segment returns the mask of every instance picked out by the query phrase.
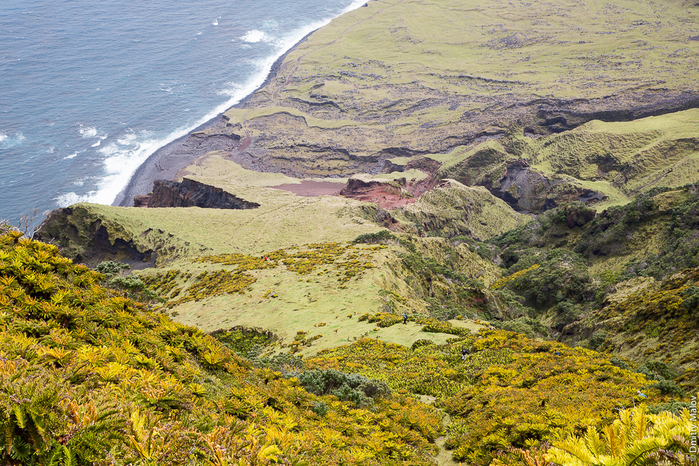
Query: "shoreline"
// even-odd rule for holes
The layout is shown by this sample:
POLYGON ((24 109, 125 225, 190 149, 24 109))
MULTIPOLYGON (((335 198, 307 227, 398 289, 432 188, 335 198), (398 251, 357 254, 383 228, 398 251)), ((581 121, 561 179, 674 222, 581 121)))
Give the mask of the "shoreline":
POLYGON ((116 206, 129 207, 133 206, 134 196, 149 194, 152 190, 153 182, 157 179, 170 179, 202 154, 190 153, 185 150, 179 150, 186 145, 193 133, 203 131, 220 123, 223 115, 232 108, 242 108, 256 92, 268 85, 276 76, 283 62, 290 53, 307 40, 309 36, 321 28, 317 28, 304 36, 275 60, 262 84, 244 97, 240 101, 209 120, 193 129, 186 134, 156 149, 136 170, 131 176, 128 183, 116 196, 111 205, 116 206))

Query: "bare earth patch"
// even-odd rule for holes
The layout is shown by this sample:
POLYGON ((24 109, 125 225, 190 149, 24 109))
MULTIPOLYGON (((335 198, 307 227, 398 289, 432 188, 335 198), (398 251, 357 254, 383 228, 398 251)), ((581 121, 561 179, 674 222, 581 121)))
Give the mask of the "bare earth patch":
POLYGON ((276 186, 271 186, 271 188, 283 190, 291 192, 299 196, 309 197, 313 197, 327 195, 335 196, 340 194, 340 192, 344 186, 343 184, 335 182, 324 182, 308 180, 302 180, 300 184, 289 183, 276 186))

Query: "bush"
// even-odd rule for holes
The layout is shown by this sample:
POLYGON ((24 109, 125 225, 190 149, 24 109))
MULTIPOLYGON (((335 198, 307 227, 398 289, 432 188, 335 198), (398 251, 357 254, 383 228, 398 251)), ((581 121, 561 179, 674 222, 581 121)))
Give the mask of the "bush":
POLYGON ((109 278, 121 273, 124 270, 130 270, 131 267, 127 264, 115 261, 104 261, 97 265, 96 270, 109 278))
POLYGON ((596 349, 606 340, 607 336, 607 332, 601 330, 596 332, 590 337, 589 342, 588 344, 591 349, 596 349))
POLYGON ((523 316, 529 316, 534 314, 534 309, 524 305, 524 297, 517 294, 511 290, 506 288, 493 290, 493 293, 502 303, 506 307, 505 318, 515 318, 523 316))
POLYGON ((355 405, 360 406, 373 403, 373 398, 384 397, 390 393, 390 389, 385 382, 369 378, 355 374, 349 374, 332 369, 327 370, 315 370, 307 371, 299 376, 299 381, 306 390, 317 395, 324 395, 331 394, 338 397, 340 400, 353 402, 355 405))
POLYGON ((611 357, 613 358, 610 358, 610 362, 613 366, 630 371, 631 370, 631 366, 627 363, 619 358, 615 357, 611 357))
POLYGON ((359 321, 367 321, 370 323, 376 323, 378 327, 385 328, 390 327, 397 324, 402 322, 402 317, 398 315, 394 314, 384 313, 376 313, 378 314, 370 315, 366 314, 362 316, 360 316, 359 321))
POLYGON ((642 365, 649 370, 654 372, 659 375, 664 379, 671 380, 675 378, 679 375, 678 371, 670 366, 666 363, 661 361, 650 361, 642 365))
POLYGON ((239 325, 226 330, 217 330, 211 333, 211 335, 237 354, 248 359, 258 357, 271 345, 279 341, 280 338, 271 331, 255 327, 247 327, 239 325))
POLYGON ((657 389, 664 395, 673 395, 679 397, 684 397, 684 392, 674 381, 668 380, 661 380, 656 383, 650 386, 653 388, 657 389))
POLYGON ((415 351, 418 348, 434 344, 434 342, 428 339, 417 339, 411 346, 411 350, 415 351))
POLYGON ((454 326, 449 322, 439 321, 433 320, 427 322, 423 327, 421 331, 431 333, 442 333, 456 335, 460 336, 463 335, 468 335, 472 332, 467 328, 454 326))
POLYGON ((376 233, 368 233, 362 234, 357 237, 353 241, 353 243, 358 244, 358 243, 375 244, 384 244, 390 242, 397 241, 397 238, 390 231, 386 230, 382 230, 376 233))
POLYGON ((666 378, 654 370, 649 367, 645 364, 638 367, 634 372, 640 373, 646 376, 646 379, 656 381, 666 380, 666 378))
POLYGON ((683 307, 689 311, 696 311, 699 307, 699 287, 691 286, 682 293, 683 298, 683 307))
POLYGON ((321 417, 325 417, 328 411, 328 407, 327 406, 324 402, 320 401, 315 401, 317 402, 313 402, 312 409, 312 411, 316 414, 321 417))
POLYGON ((671 413, 676 414, 680 412, 685 409, 689 410, 692 407, 690 402, 684 402, 672 401, 672 402, 653 405, 648 406, 648 412, 652 414, 658 414, 661 412, 666 411, 671 413))
POLYGON ((270 357, 252 358, 250 360, 255 367, 271 369, 271 370, 280 372, 285 376, 297 376, 304 370, 305 366, 302 358, 289 353, 278 353, 270 357))
POLYGON ((131 275, 126 276, 117 276, 111 279, 108 283, 109 286, 126 291, 127 296, 142 301, 162 301, 156 292, 147 288, 145 283, 138 277, 131 275))
POLYGON ((520 317, 513 320, 501 322, 494 322, 492 325, 496 328, 523 334, 529 338, 536 339, 534 338, 541 337, 546 338, 548 335, 548 328, 538 320, 528 317, 520 317))
POLYGON ((145 283, 139 278, 130 274, 129 276, 120 276, 116 277, 109 281, 109 285, 126 289, 132 291, 140 291, 146 289, 145 283))
MULTIPOLYGON (((515 252, 518 256, 515 263, 508 270, 509 276, 502 278, 492 285, 493 289, 507 288, 519 294, 525 298, 527 304, 538 309, 545 309, 565 301, 572 303, 584 303, 595 300, 597 286, 589 272, 585 260, 578 254, 561 249, 543 250, 531 248, 515 252)), ((507 259, 503 253, 503 260, 507 259)))

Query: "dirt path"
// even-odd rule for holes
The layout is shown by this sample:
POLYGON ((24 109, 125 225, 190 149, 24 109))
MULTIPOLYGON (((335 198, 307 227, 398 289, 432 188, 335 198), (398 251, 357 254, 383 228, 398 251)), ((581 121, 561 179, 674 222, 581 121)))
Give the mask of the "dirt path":
MULTIPOLYGON (((435 445, 440 449, 434 459, 437 464, 441 466, 457 466, 464 464, 460 462, 458 463, 452 459, 452 453, 445 448, 446 435, 438 437, 435 441, 435 445)), ((432 405, 437 398, 426 395, 420 395, 420 401, 426 404, 432 405)), ((445 429, 450 424, 450 415, 440 409, 436 408, 443 413, 442 424, 445 429)))

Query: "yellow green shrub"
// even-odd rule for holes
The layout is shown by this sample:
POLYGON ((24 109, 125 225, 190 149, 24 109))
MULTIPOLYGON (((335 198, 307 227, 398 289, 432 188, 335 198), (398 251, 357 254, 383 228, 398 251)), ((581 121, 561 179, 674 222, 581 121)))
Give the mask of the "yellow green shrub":
POLYGON ((351 345, 324 351, 306 361, 309 367, 352 372, 384 381, 395 390, 403 389, 416 394, 435 396, 436 403, 451 416, 446 446, 453 449, 454 459, 477 465, 488 465, 495 457, 506 458, 513 450, 545 445, 560 436, 583 431, 589 426, 602 425, 613 418, 615 407, 631 405, 641 399, 637 391, 643 389, 645 396, 659 399, 657 390, 647 389, 648 382, 644 376, 612 365, 607 357, 594 351, 570 347, 554 342, 538 342, 512 332, 485 330, 478 334, 452 339, 447 344, 417 346, 414 350, 376 340, 363 339, 351 345))
MULTIPOLYGON (((147 464, 170 465, 195 464, 294 464, 311 457, 315 463, 332 465, 347 464, 430 464, 440 419, 436 411, 399 392, 377 400, 370 410, 358 408, 329 396, 315 396, 301 388, 296 380, 272 371, 254 369, 214 338, 194 328, 178 324, 115 291, 99 286, 100 275, 61 257, 55 247, 22 238, 18 232, 0 236, 0 429, 0 464, 147 464), (313 411, 314 404, 323 403, 328 409, 322 417, 313 411)), ((243 272, 227 271, 226 275, 200 277, 203 283, 221 287, 230 285, 224 278, 243 272)), ((173 273, 165 281, 179 278, 173 273)))

